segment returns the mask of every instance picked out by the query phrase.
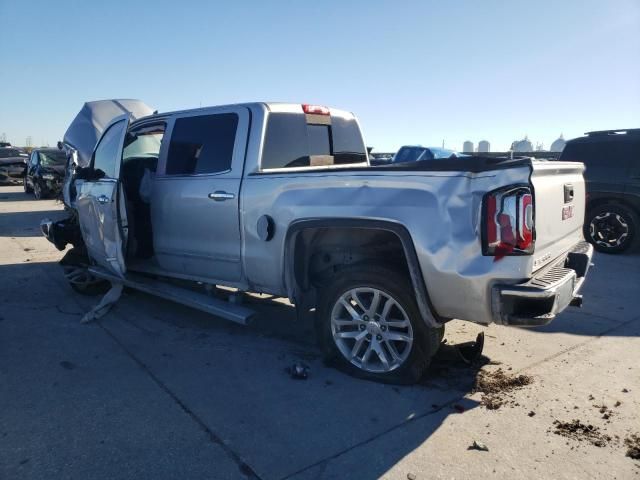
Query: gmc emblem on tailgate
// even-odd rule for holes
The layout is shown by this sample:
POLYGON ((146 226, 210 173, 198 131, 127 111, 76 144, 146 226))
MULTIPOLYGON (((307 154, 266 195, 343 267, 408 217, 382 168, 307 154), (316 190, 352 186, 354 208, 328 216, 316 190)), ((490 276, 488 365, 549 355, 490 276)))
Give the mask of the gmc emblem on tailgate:
POLYGON ((562 219, 563 221, 573 217, 574 210, 574 206, 573 205, 569 205, 562 208, 562 219))

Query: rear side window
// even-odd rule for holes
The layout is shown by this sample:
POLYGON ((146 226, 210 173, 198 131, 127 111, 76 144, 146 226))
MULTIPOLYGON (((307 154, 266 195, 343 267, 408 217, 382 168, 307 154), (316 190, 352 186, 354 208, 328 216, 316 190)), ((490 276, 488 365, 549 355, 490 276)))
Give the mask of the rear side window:
POLYGON ((277 112, 269 115, 264 144, 261 165, 262 169, 289 168, 310 166, 348 164, 365 162, 367 158, 366 151, 358 125, 354 119, 335 116, 331 116, 331 125, 308 124, 304 114, 277 112))
POLYGON ((236 113, 212 114, 211 115, 182 118, 176 120, 171 137, 168 154, 166 170, 166 175, 184 175, 217 173, 229 170, 231 166, 238 122, 238 117, 236 113))

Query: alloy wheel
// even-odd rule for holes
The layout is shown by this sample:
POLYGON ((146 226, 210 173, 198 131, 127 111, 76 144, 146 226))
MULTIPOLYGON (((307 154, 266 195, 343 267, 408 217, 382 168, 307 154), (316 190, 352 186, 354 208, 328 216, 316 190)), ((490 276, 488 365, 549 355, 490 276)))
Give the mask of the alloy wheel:
POLYGON ((379 289, 367 287, 349 289, 339 297, 332 308, 331 317, 331 330, 334 342, 341 354, 352 364, 362 370, 373 373, 388 372, 399 368, 409 357, 414 339, 414 333, 408 315, 398 301, 389 294, 379 289))
POLYGON ((619 246, 625 242, 629 234, 629 226, 626 220, 620 214, 613 212, 603 212, 592 219, 589 226, 589 233, 594 243, 605 248, 614 248, 619 246))

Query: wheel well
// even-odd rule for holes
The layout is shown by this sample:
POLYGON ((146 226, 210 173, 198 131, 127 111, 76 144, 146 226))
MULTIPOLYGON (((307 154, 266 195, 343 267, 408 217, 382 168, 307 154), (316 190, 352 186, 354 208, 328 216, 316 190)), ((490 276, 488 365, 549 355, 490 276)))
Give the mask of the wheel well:
POLYGON ((316 225, 298 225, 291 229, 287 235, 285 262, 285 281, 290 299, 296 304, 306 310, 316 306, 317 292, 333 278, 342 269, 361 264, 373 264, 392 269, 407 277, 414 288, 414 293, 424 320, 431 326, 437 326, 445 320, 437 316, 428 297, 426 287, 409 233, 401 226, 354 220, 352 225, 336 220, 310 222, 316 225))
POLYGON ((390 231, 362 228, 310 228, 302 231, 300 237, 304 245, 302 257, 296 255, 296 260, 302 260, 303 268, 296 268, 296 281, 306 289, 319 287, 326 283, 338 272, 345 267, 364 263, 382 265, 404 274, 409 274, 407 262, 402 244, 397 235, 390 231))

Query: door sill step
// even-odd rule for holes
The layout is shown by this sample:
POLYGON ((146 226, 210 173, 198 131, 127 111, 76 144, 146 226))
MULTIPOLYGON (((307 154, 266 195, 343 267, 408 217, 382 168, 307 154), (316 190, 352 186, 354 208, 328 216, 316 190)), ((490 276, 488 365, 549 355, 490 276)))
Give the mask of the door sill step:
POLYGON ((99 267, 90 267, 89 271, 97 277, 113 282, 121 283, 125 286, 206 312, 241 325, 248 325, 256 312, 246 307, 226 301, 211 297, 205 293, 201 293, 177 286, 141 275, 129 272, 125 275, 124 279, 116 276, 99 267))

